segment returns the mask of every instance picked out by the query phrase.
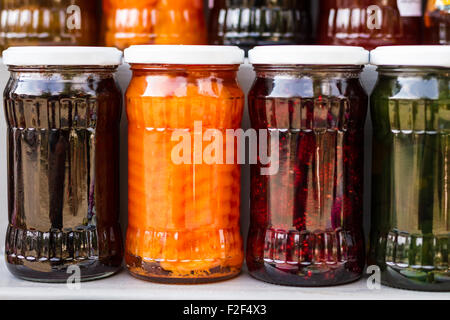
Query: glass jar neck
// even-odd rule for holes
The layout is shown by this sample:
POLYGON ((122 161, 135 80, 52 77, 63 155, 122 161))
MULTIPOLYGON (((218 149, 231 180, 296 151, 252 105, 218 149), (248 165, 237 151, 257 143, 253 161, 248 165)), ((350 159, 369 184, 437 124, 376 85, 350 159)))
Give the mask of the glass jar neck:
POLYGON ((433 67, 429 66, 425 67, 415 66, 377 66, 377 70, 380 75, 389 76, 419 76, 434 75, 438 75, 448 77, 450 77, 450 68, 440 67, 433 67))
POLYGON ((300 75, 305 76, 309 76, 334 78, 358 78, 363 70, 363 66, 357 65, 287 65, 266 65, 263 64, 259 65, 254 65, 254 69, 258 77, 270 77, 286 75, 287 76, 296 76, 300 75))
POLYGON ((208 74, 221 73, 227 74, 236 75, 239 69, 239 65, 180 65, 158 64, 131 64, 131 69, 134 74, 145 73, 172 73, 176 74, 181 73, 192 73, 208 75, 208 74))
POLYGON ((8 70, 13 73, 112 73, 117 72, 118 66, 51 66, 44 65, 40 66, 9 66, 8 70))
POLYGON ((91 79, 104 79, 113 78, 114 74, 117 70, 118 66, 9 66, 9 70, 11 73, 11 78, 19 80, 34 80, 57 81, 71 81, 82 82, 91 79))

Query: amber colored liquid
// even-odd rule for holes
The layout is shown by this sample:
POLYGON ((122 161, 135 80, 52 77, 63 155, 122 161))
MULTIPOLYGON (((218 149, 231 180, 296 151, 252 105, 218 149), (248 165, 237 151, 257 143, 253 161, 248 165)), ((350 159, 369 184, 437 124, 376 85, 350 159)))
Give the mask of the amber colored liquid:
POLYGON ((106 46, 114 46, 122 50, 132 45, 157 44, 172 44, 199 45, 207 43, 207 37, 202 0, 173 0, 169 1, 159 0, 130 0, 126 1, 118 0, 103 0, 103 41, 106 46))
POLYGON ((240 127, 244 103, 244 96, 235 79, 237 67, 185 66, 134 66, 132 80, 126 94, 129 126, 129 211, 125 258, 128 269, 133 276, 147 280, 169 283, 198 283, 222 280, 238 275, 243 261, 242 239, 240 232, 240 168, 239 164, 175 163, 172 156, 173 149, 181 142, 172 139, 174 131, 186 133, 192 144, 186 149, 192 152, 190 160, 199 149, 203 153, 208 144, 204 143, 198 150, 194 144, 194 121, 202 121, 203 132, 210 127, 225 133, 225 129, 235 129, 240 127))
POLYGON ((50 0, 46 1, 30 0, 0 0, 0 51, 11 46, 34 45, 97 45, 100 28, 100 9, 97 1, 89 0, 50 0), (77 5, 80 11, 68 10, 71 5, 77 5))
POLYGON ((261 175, 261 164, 251 166, 251 222, 247 247, 247 264, 250 274, 258 279, 277 284, 301 286, 319 286, 340 284, 356 280, 361 276, 364 263, 364 242, 362 228, 363 190, 363 130, 367 106, 367 97, 356 78, 345 79, 338 75, 331 80, 324 74, 318 77, 291 72, 277 78, 277 71, 261 72, 249 95, 249 110, 253 129, 270 129, 271 140, 275 131, 279 134, 279 171, 274 175, 261 175))
POLYGON ((120 270, 123 255, 122 238, 119 223, 119 123, 121 112, 121 94, 111 73, 67 71, 61 74, 48 72, 41 74, 36 68, 33 72, 18 71, 9 82, 4 94, 5 113, 8 126, 8 211, 9 223, 6 240, 6 255, 7 267, 14 275, 29 280, 48 282, 64 282, 72 274, 67 272, 70 266, 80 267, 81 280, 90 280, 110 275, 120 270), (62 76, 66 79, 64 83, 60 81, 62 76))
POLYGON ((379 46, 394 45, 412 45, 420 43, 421 27, 421 17, 402 17, 398 8, 396 0, 382 1, 378 0, 374 1, 370 0, 324 0, 320 3, 322 4, 319 25, 319 33, 318 40, 320 44, 329 45, 346 45, 361 46, 369 50, 371 50, 379 46), (378 22, 374 28, 372 19, 373 11, 367 11, 370 5, 376 5, 381 9, 378 22))

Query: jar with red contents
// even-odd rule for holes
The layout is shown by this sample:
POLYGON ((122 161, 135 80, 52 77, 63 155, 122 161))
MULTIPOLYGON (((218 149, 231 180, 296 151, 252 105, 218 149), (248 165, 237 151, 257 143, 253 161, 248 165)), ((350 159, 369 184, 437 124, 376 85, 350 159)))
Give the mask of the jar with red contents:
POLYGON ((319 43, 326 45, 344 45, 361 46, 369 50, 385 45, 412 45, 421 43, 422 5, 422 0, 322 0, 321 5, 319 25, 319 43))
POLYGON ((364 65, 368 63, 368 52, 361 47, 315 46, 273 46, 269 47, 257 47, 249 52, 249 58, 255 69, 257 78, 249 94, 249 111, 253 129, 259 130, 259 155, 257 163, 251 166, 251 222, 248 240, 247 263, 250 274, 258 279, 276 284, 300 286, 318 286, 344 284, 360 278, 364 265, 363 210, 364 122, 366 118, 368 97, 360 83, 359 77, 364 65), (261 158, 261 154, 270 154, 270 164, 261 158), (260 134, 266 130, 266 136, 260 134))

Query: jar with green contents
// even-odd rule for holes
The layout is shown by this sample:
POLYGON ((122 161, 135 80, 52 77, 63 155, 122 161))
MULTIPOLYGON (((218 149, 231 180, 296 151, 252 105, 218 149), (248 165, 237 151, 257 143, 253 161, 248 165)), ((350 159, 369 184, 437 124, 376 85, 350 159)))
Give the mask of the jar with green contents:
POLYGON ((450 98, 450 46, 398 46, 376 48, 371 54, 371 63, 378 66, 379 80, 371 99, 371 112, 374 130, 372 174, 372 218, 371 245, 368 264, 380 266, 382 283, 391 286, 407 289, 430 291, 450 291, 450 250, 450 98))

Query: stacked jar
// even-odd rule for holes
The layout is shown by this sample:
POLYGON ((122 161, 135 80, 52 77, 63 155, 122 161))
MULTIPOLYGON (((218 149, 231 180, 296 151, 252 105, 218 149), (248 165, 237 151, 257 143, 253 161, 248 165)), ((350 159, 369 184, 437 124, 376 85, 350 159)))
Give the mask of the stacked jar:
POLYGON ((422 0, 321 0, 321 6, 319 24, 319 43, 326 45, 347 45, 362 46, 369 50, 384 45, 412 45, 419 44, 421 40, 422 8, 422 0))
POLYGON ((124 49, 132 45, 157 44, 176 44, 197 45, 206 44, 207 40, 207 30, 205 25, 203 5, 203 0, 129 0, 125 1, 121 0, 103 0, 103 13, 102 34, 105 45, 110 46, 114 46, 120 49, 124 49))
POLYGON ((100 28, 99 20, 101 15, 98 1, 86 0, 49 0, 45 1, 33 0, 0 0, 0 23, 1 27, 0 36, 0 50, 5 49, 10 46, 39 45, 62 45, 66 46, 71 45, 97 45, 100 28))
POLYGON ((261 1, 223 0, 213 0, 209 22, 209 39, 210 44, 214 44, 237 45, 246 50, 258 45, 289 44, 307 44, 311 39, 311 29, 310 5, 309 1, 303 0, 265 0, 261 1))

